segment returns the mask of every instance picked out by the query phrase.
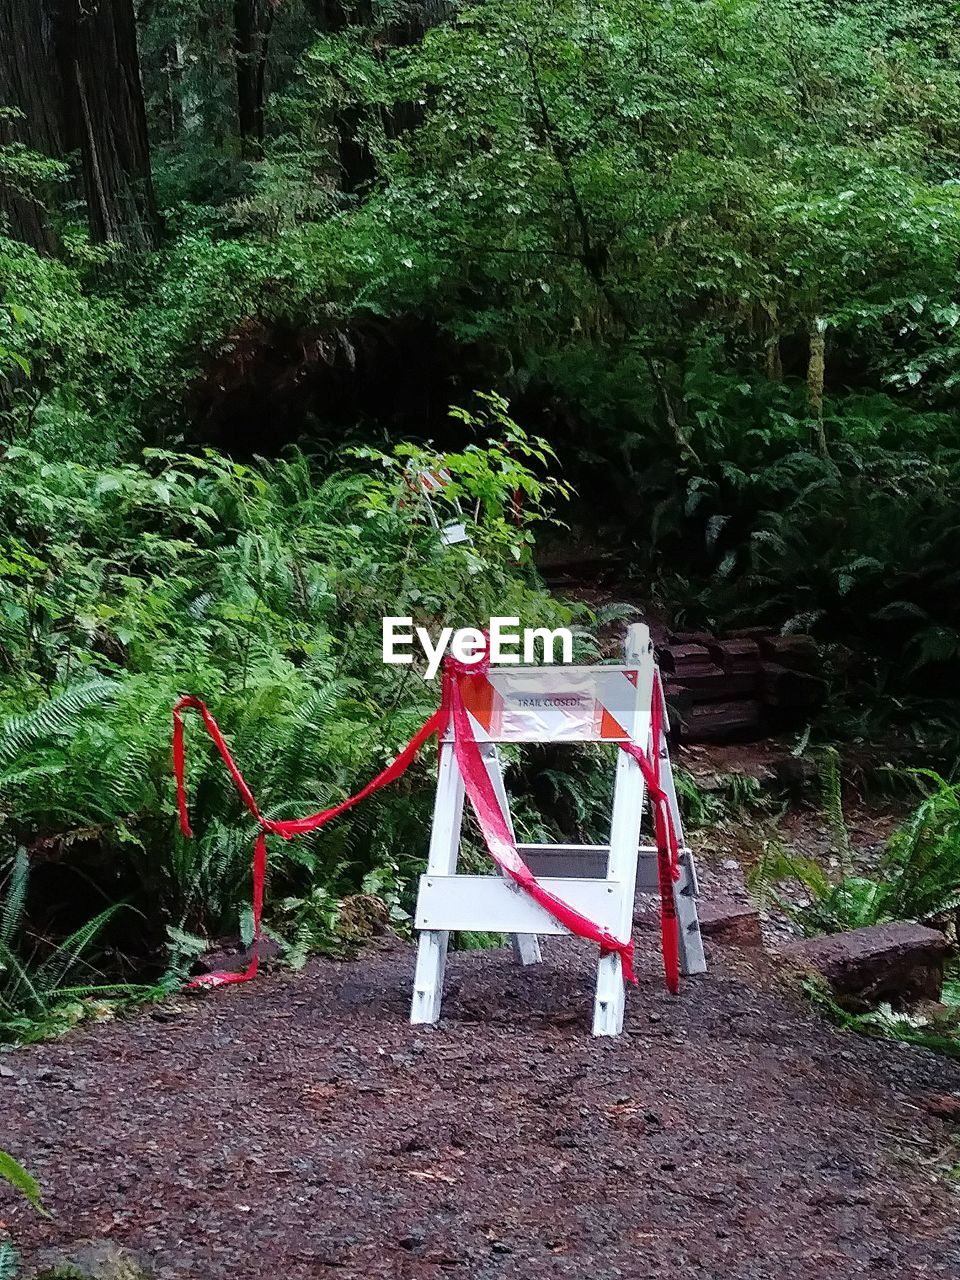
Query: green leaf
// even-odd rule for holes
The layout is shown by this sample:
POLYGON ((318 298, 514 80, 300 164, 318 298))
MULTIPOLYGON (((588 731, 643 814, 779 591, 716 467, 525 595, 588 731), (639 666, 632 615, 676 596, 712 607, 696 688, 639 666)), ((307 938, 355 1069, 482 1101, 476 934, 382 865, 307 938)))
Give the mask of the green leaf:
POLYGON ((35 1209, 44 1216, 50 1216, 43 1206, 40 1189, 34 1178, 6 1151, 0 1150, 0 1176, 22 1193, 35 1209))

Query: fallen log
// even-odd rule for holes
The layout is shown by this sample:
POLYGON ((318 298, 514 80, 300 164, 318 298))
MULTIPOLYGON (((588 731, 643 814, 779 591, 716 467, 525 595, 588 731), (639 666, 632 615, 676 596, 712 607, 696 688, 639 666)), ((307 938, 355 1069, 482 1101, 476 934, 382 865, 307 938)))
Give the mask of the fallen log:
POLYGON ((819 972, 827 979, 837 995, 865 1003, 886 999, 939 999, 949 945, 943 933, 910 922, 896 921, 887 924, 868 926, 833 935, 816 937, 787 944, 783 952, 792 964, 819 972))

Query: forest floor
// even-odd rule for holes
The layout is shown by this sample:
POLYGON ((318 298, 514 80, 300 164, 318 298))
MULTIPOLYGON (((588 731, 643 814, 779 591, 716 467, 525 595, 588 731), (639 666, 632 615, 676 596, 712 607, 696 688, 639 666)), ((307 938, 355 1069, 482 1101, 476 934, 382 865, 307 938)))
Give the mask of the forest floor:
POLYGON ((414 951, 395 941, 352 961, 313 960, 302 973, 276 972, 245 986, 187 997, 119 1021, 83 1027, 64 1040, 4 1055, 0 1063, 0 1146, 10 1146, 38 1178, 53 1216, 44 1221, 3 1192, 0 1213, 30 1262, 39 1248, 104 1237, 136 1249, 162 1280, 306 1280, 575 1277, 698 1280, 849 1280, 856 1275, 904 1280, 960 1275, 960 1201, 950 1175, 960 1158, 956 1129, 926 1109, 928 1095, 960 1090, 960 1065, 911 1046, 858 1038, 824 1023, 769 954, 708 945, 709 973, 685 982, 679 1000, 664 992, 651 931, 638 932, 639 990, 630 993, 625 1036, 602 1042, 589 1036, 594 956, 574 941, 548 945, 543 966, 518 971, 505 950, 452 954, 442 1023, 435 1029, 407 1025, 414 951))

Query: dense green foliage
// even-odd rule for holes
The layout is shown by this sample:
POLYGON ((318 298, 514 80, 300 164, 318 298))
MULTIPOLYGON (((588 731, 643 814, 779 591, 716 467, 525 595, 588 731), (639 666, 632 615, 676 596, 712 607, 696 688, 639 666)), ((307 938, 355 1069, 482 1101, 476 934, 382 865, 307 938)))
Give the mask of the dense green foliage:
MULTIPOLYGON (((411 447, 354 458, 354 469, 316 482, 303 455, 255 467, 210 457, 149 452, 141 462, 92 469, 77 462, 45 462, 33 452, 11 447, 1 470, 7 555, 0 569, 5 720, 0 730, 0 784, 6 857, 25 846, 35 861, 70 862, 107 902, 126 901, 141 918, 128 926, 144 960, 169 935, 190 949, 189 935, 238 928, 237 908, 249 895, 250 823, 232 783, 206 744, 192 737, 190 782, 198 839, 187 842, 176 829, 170 771, 170 708, 181 692, 201 692, 215 711, 267 814, 276 818, 313 812, 357 789, 391 758, 436 705, 438 692, 410 667, 385 667, 380 658, 381 620, 387 613, 458 625, 501 611, 549 621, 569 617, 538 588, 524 565, 529 528, 549 487, 519 459, 547 460, 540 447, 523 439, 493 399, 483 419, 461 414, 464 428, 496 426, 507 435, 492 445, 442 457, 411 447), (443 461, 460 476, 444 501, 469 503, 472 543, 445 548, 406 481, 407 469, 443 461), (503 517, 517 485, 527 492, 527 526, 503 517)), ((374 872, 381 894, 405 881, 429 818, 429 787, 419 771, 383 801, 373 801, 317 838, 279 846, 273 862, 274 889, 306 894, 313 883, 344 892, 374 872)), ((40 1013, 47 971, 66 969, 56 954, 32 981, 10 956, 6 1014, 32 1000, 40 1013)), ((24 892, 15 860, 6 912, 12 932, 24 892)))
MULTIPOLYGON (((960 376, 960 39, 949 0, 484 0, 447 6, 270 4, 270 23, 244 53, 230 25, 246 6, 215 0, 158 0, 142 9, 138 35, 162 236, 151 253, 98 239, 68 161, 18 143, 0 144, 0 186, 45 206, 57 253, 21 244, 0 221, 0 796, 4 861, 27 848, 41 900, 83 882, 85 916, 127 901, 109 929, 161 973, 170 937, 182 963, 199 935, 235 928, 248 886, 248 823, 206 748, 193 751, 197 843, 184 843, 174 826, 168 748, 170 702, 187 690, 209 699, 269 813, 298 814, 346 794, 384 762, 428 712, 432 691, 379 665, 379 619, 385 613, 467 622, 494 612, 560 618, 530 569, 530 525, 568 492, 543 478, 548 447, 528 440, 507 415, 547 437, 579 498, 562 508, 575 530, 611 543, 646 595, 679 621, 813 629, 855 695, 830 707, 845 732, 870 733, 884 720, 956 731, 956 703, 942 694, 960 666, 957 383, 960 376), (404 485, 403 468, 433 456, 396 442, 438 437, 476 517, 474 548, 444 550, 404 485), (259 57, 262 128, 242 116, 237 85, 259 57), (497 389, 477 415, 444 416, 477 387, 497 389), (508 519, 516 487, 526 491, 524 528, 508 519)), ((279 848, 272 864, 289 936, 316 944, 334 928, 339 896, 364 884, 395 900, 420 847, 428 794, 419 775, 321 836, 279 848)), ((534 798, 564 812, 567 830, 588 830, 598 806, 590 769, 573 788, 544 760, 534 798)), ((45 965, 45 944, 24 945, 18 963, 45 965)), ((58 917, 61 938, 84 922, 58 917)))
POLYGON ((18 311, 0 314, 1 359, 29 362, 34 379, 8 374, 5 433, 68 456, 78 447, 104 456, 181 436, 198 401, 229 443, 231 411, 245 393, 286 440, 342 432, 334 378, 362 358, 363 325, 425 318, 459 348, 476 384, 496 382, 547 430, 583 496, 574 518, 595 526, 591 509, 601 493, 606 534, 632 550, 634 570, 692 622, 763 620, 857 643, 875 692, 929 691, 958 656, 956 484, 960 443, 956 429, 959 88, 952 5, 734 0, 654 5, 642 0, 466 4, 418 42, 396 44, 396 9, 376 6, 322 35, 297 3, 279 7, 272 37, 267 137, 253 153, 233 145, 230 68, 220 7, 170 0, 152 7, 141 40, 168 237, 158 252, 135 263, 64 224, 64 259, 55 263, 9 241, 0 246, 5 297, 18 311), (338 148, 347 117, 370 174, 347 190, 338 148), (184 50, 177 76, 160 56, 175 34, 184 50), (291 364, 278 383, 274 359, 291 364))

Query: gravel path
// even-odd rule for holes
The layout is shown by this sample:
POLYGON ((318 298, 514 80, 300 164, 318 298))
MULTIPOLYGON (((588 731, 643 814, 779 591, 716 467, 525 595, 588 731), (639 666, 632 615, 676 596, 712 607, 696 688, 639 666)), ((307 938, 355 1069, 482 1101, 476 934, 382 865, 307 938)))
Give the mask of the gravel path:
POLYGON ((839 1034, 784 988, 764 956, 713 948, 709 975, 686 983, 680 1001, 664 994, 646 935, 640 934, 640 989, 629 998, 627 1034, 617 1042, 589 1037, 593 954, 576 943, 553 944, 539 970, 517 971, 504 951, 455 955, 450 962, 445 1020, 436 1031, 406 1025, 413 952, 401 944, 353 963, 314 962, 300 975, 278 974, 118 1022, 81 1029, 64 1041, 3 1056, 0 1078, 0 1145, 15 1152, 41 1181, 55 1218, 46 1223, 0 1192, 0 1214, 24 1249, 106 1236, 142 1252, 162 1280, 305 1280, 575 1277, 694 1280, 848 1280, 860 1276, 907 1280, 960 1276, 960 1199, 945 1179, 957 1131, 916 1104, 924 1091, 960 1091, 960 1067, 926 1052, 839 1034))

